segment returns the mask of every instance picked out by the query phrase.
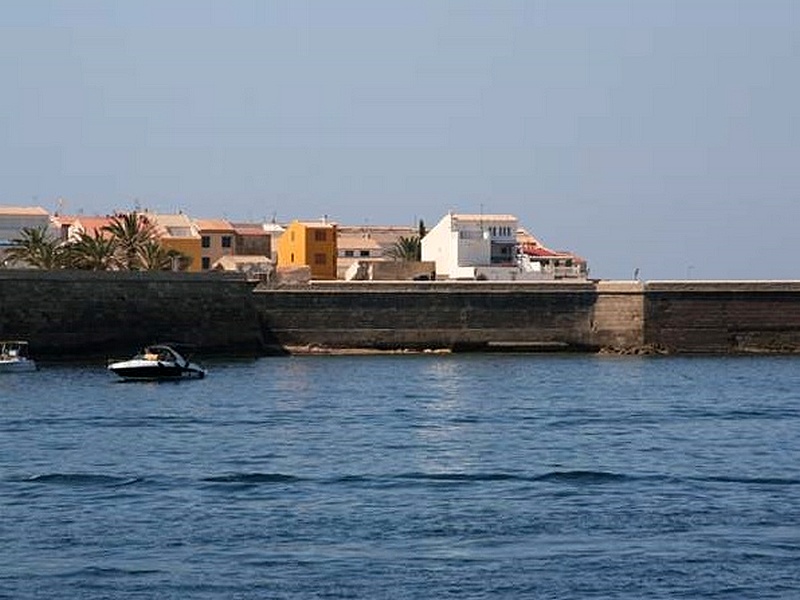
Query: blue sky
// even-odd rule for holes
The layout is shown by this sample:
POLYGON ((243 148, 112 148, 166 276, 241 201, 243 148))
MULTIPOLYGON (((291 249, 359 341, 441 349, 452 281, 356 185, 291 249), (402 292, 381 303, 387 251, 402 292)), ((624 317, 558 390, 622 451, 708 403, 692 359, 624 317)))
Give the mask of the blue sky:
POLYGON ((65 212, 104 213, 136 207, 242 220, 330 217, 343 224, 435 224, 446 211, 511 213, 550 247, 575 251, 587 259, 594 278, 630 278, 637 267, 643 279, 800 278, 800 124, 800 4, 794 0, 419 0, 389 1, 106 0, 0 0, 0 204, 39 204, 52 211, 63 197, 65 212))

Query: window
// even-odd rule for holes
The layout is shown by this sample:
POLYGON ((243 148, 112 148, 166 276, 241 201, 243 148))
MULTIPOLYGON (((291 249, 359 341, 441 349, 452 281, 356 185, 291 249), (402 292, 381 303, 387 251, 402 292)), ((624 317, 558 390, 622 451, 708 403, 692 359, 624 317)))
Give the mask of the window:
POLYGON ((327 238, 325 230, 315 230, 314 238, 316 242, 325 242, 327 238))
POLYGON ((368 250, 363 250, 359 251, 359 256, 362 257, 369 257, 370 255, 370 251, 368 250))
POLYGON ((314 261, 316 265, 325 265, 326 263, 326 255, 323 253, 316 253, 314 256, 314 261))
POLYGON ((202 270, 206 270, 210 269, 210 257, 204 256, 203 256, 201 260, 202 264, 202 270))
POLYGON ((221 246, 224 248, 230 248, 231 246, 232 240, 232 236, 222 236, 221 241, 221 246))
POLYGON ((202 248, 210 248, 210 236, 204 235, 203 235, 201 239, 201 244, 202 248))
POLYGON ((344 252, 344 256, 347 257, 354 257, 354 251, 352 250, 345 250, 344 252))

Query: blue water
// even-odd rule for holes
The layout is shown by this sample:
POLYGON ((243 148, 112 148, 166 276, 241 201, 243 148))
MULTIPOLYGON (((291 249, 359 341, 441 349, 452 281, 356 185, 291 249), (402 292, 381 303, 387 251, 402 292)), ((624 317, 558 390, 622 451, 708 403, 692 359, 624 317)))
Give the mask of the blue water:
POLYGON ((22 598, 371 598, 800 598, 800 360, 793 358, 618 358, 591 356, 426 355, 422 356, 306 357, 211 362, 206 380, 175 383, 119 383, 99 365, 44 365, 38 373, 0 376, 0 598, 22 598))

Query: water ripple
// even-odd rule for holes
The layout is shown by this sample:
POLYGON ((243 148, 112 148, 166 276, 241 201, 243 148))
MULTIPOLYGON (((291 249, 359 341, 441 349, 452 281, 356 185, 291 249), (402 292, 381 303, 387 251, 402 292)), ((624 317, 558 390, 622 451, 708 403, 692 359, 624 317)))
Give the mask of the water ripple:
POLYGON ((603 471, 583 470, 572 470, 568 471, 552 471, 533 478, 534 481, 540 481, 564 483, 599 484, 627 481, 637 479, 635 476, 603 471))
POLYGON ((458 472, 448 473, 429 473, 414 472, 397 475, 396 479, 420 480, 425 481, 460 482, 468 483, 473 482, 498 481, 511 481, 525 479, 515 475, 506 473, 462 473, 458 472))
POLYGON ((56 485, 80 487, 91 487, 95 486, 108 487, 118 487, 130 485, 142 482, 142 478, 136 477, 115 476, 103 474, 81 473, 50 473, 46 474, 35 475, 20 481, 30 483, 56 485))
POLYGON ((278 473, 232 473, 224 475, 204 477, 202 481, 210 483, 233 484, 260 484, 283 483, 290 483, 302 481, 300 477, 278 473))
POLYGON ((800 485, 800 479, 794 478, 766 477, 748 477, 726 476, 712 476, 708 477, 694 477, 689 479, 694 481, 707 482, 725 483, 780 486, 791 486, 800 485))

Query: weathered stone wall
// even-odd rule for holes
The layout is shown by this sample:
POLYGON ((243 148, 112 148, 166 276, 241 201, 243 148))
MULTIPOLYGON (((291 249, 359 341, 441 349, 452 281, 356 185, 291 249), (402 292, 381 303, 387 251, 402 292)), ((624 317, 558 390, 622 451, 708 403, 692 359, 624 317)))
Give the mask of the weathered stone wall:
POLYGON ((800 353, 800 281, 688 282, 650 282, 645 285, 645 342, 663 348, 666 352, 695 353, 800 353))
POLYGON ((591 339, 594 346, 624 351, 641 349, 645 346, 644 333, 644 302, 643 285, 639 282, 630 282, 600 281, 597 285, 597 294, 591 327, 591 339))
POLYGON ((391 349, 396 348, 540 348, 585 349, 594 343, 590 332, 596 295, 593 283, 506 283, 474 282, 470 283, 432 282, 399 283, 369 282, 333 283, 317 283, 309 287, 258 291, 254 293, 256 306, 271 334, 283 344, 290 346, 319 345, 337 348, 359 347, 391 349))
POLYGON ((0 337, 29 339, 33 355, 44 357, 127 353, 154 340, 193 344, 201 352, 266 353, 287 346, 320 346, 329 348, 583 350, 607 348, 620 351, 659 350, 674 353, 738 353, 761 352, 800 353, 800 282, 513 282, 323 282, 276 289, 260 289, 236 273, 116 273, 54 272, 0 270, 0 337))
POLYGON ((131 352, 141 345, 159 340, 191 344, 207 350, 237 348, 246 351, 259 351, 264 343, 257 315, 250 300, 252 287, 241 276, 218 273, 174 273, 27 271, 1 270, 0 275, 0 338, 22 338, 30 341, 32 353, 39 356, 103 355, 114 352, 131 352))

